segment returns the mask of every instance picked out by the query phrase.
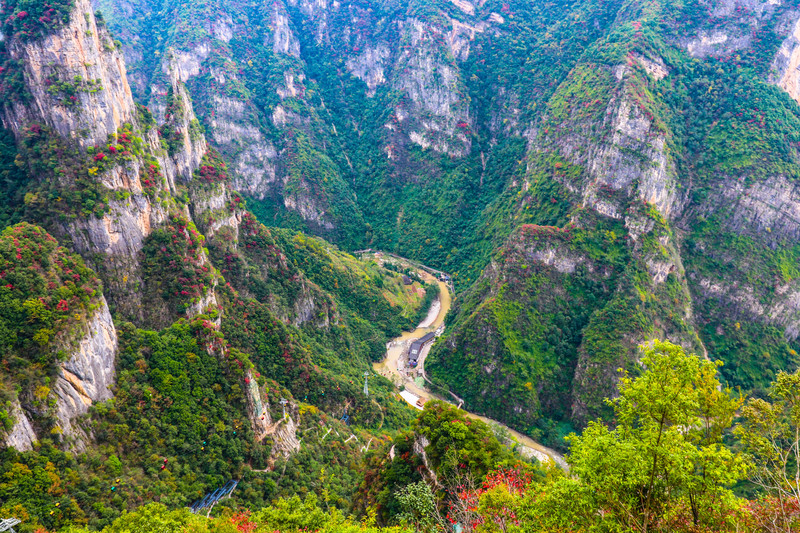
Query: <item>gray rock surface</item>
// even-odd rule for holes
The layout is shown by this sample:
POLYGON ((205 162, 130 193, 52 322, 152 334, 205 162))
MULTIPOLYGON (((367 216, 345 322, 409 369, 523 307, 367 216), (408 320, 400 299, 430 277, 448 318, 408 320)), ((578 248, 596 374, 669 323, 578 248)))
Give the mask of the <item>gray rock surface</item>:
POLYGON ((76 6, 68 25, 41 40, 26 42, 15 40, 9 41, 9 54, 24 63, 26 84, 33 97, 31 106, 24 106, 18 103, 5 107, 3 122, 6 128, 19 132, 29 121, 41 121, 50 126, 62 136, 73 139, 85 146, 103 143, 125 123, 134 120, 135 108, 132 94, 127 80, 122 52, 117 49, 109 32, 96 24, 90 0, 76 0, 76 6), (98 82, 100 89, 96 91, 79 91, 77 104, 69 108, 48 92, 47 77, 56 77, 62 81, 71 82, 79 75, 82 80, 98 82))
POLYGON ((110 399, 113 395, 111 389, 115 379, 115 360, 118 343, 116 331, 104 297, 101 307, 87 324, 87 333, 80 341, 77 348, 66 362, 61 365, 61 369, 52 391, 57 399, 56 416, 63 435, 73 440, 73 445, 78 449, 83 449, 85 434, 75 423, 76 418, 87 413, 92 404, 110 399))
POLYGON ((14 425, 5 437, 4 442, 6 446, 14 448, 20 451, 28 451, 32 449, 34 444, 38 438, 26 414, 16 398, 12 403, 12 407, 10 413, 15 421, 14 425))

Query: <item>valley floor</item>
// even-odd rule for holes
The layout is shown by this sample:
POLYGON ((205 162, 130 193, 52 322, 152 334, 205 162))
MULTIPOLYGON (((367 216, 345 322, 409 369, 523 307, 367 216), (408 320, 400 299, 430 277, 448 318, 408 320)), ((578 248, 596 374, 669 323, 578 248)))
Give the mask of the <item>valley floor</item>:
MULTIPOLYGON (((430 350, 430 344, 423 348, 420 354, 419 363, 412 375, 406 367, 406 355, 412 342, 431 332, 436 332, 438 337, 444 330, 444 320, 451 307, 453 297, 451 285, 438 279, 432 274, 410 261, 393 255, 392 260, 400 263, 404 266, 418 269, 418 274, 426 283, 436 283, 439 288, 439 296, 431 306, 431 312, 421 324, 413 331, 404 333, 387 344, 387 353, 383 361, 372 364, 375 372, 393 381, 398 388, 403 387, 409 394, 404 395, 404 399, 416 407, 413 396, 425 400, 438 400, 453 404, 454 402, 430 391, 425 385, 425 377, 424 365, 425 359, 430 350)), ((477 414, 465 411, 470 418, 479 419, 492 426, 499 426, 508 432, 512 440, 520 446, 522 455, 535 457, 542 462, 552 461, 566 470, 568 466, 562 455, 538 443, 529 437, 496 421, 477 414)), ((380 253, 375 253, 376 259, 380 261, 380 253)))

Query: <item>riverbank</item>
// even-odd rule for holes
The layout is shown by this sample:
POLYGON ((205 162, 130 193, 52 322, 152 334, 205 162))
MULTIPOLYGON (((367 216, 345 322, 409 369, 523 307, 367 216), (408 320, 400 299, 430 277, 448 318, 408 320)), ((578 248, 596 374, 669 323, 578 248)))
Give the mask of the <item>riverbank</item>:
MULTIPOLYGON (((437 284, 439 288, 439 295, 432 305, 428 315, 414 331, 404 333, 387 344, 387 350, 385 360, 373 364, 374 371, 392 381, 396 386, 408 392, 402 396, 412 407, 421 408, 414 398, 420 398, 426 401, 434 399, 456 405, 453 400, 444 398, 428 390, 423 379, 419 378, 415 381, 408 373, 405 367, 405 357, 412 342, 431 332, 436 332, 438 337, 444 330, 444 320, 452 305, 453 296, 450 284, 441 280, 439 276, 434 276, 431 272, 442 273, 405 260, 391 254, 392 261, 417 270, 424 281, 437 284)), ((468 417, 481 420, 491 425, 496 425, 507 430, 513 442, 517 444, 522 455, 528 457, 535 457, 541 462, 551 461, 567 471, 568 466, 563 456, 499 422, 465 410, 468 417)), ((418 365, 419 373, 424 376, 424 363, 430 348, 430 344, 422 350, 418 365)), ((383 254, 376 252, 369 252, 378 260, 383 260, 383 254)))

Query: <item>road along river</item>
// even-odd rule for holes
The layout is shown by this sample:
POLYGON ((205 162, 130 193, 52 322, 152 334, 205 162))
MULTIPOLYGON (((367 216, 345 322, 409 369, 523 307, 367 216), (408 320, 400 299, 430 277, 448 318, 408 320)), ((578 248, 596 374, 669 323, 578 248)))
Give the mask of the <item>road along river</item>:
MULTIPOLYGON (((444 320, 451 307, 452 297, 450 286, 425 270, 419 265, 393 255, 388 260, 417 270, 420 277, 429 283, 436 283, 439 288, 439 296, 432 305, 428 315, 414 331, 404 333, 387 344, 387 354, 383 361, 373 364, 374 371, 393 381, 398 388, 402 386, 405 390, 400 394, 408 403, 417 408, 421 408, 417 403, 417 397, 426 400, 436 399, 456 405, 455 398, 444 398, 428 390, 423 379, 418 378, 414 380, 406 371, 406 355, 411 342, 431 332, 441 334, 444 330, 444 320)), ((569 467, 563 457, 552 449, 545 447, 526 436, 496 421, 464 410, 468 417, 481 420, 491 425, 497 425, 507 430, 512 440, 519 445, 520 453, 524 456, 535 457, 541 462, 554 462, 566 471, 569 467)), ((421 352, 418 365, 419 374, 425 377, 424 362, 431 345, 427 345, 421 352)), ((378 261, 384 260, 383 253, 370 253, 371 257, 378 261)))

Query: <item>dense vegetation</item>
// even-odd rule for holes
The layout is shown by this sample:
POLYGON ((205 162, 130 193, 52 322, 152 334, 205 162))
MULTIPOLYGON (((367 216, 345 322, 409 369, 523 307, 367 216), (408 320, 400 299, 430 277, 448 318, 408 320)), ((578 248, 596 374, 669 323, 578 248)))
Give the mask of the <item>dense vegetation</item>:
POLYGON ((0 360, 3 372, 0 376, 0 431, 8 431, 14 422, 10 412, 11 402, 20 391, 25 399, 40 410, 40 425, 47 427, 51 425, 52 398, 49 386, 59 362, 65 360, 84 331, 84 324, 101 305, 102 290, 100 281, 78 256, 59 246, 56 240, 40 228, 24 222, 4 229, 0 237, 0 334, 3 340, 0 350, 0 360))
MULTIPOLYGON (((364 475, 359 463, 367 441, 380 448, 384 432, 406 427, 412 418, 408 406, 391 395, 389 382, 372 379, 370 399, 361 394, 363 371, 373 350, 369 342, 359 345, 360 334, 381 336, 374 342, 382 347, 387 331, 393 334, 409 320, 393 313, 380 291, 371 289, 371 274, 384 285, 404 289, 398 274, 360 263, 316 240, 293 236, 308 247, 289 261, 264 227, 247 215, 242 244, 271 246, 273 258, 253 253, 252 260, 292 269, 287 279, 295 287, 305 275, 298 263, 323 284, 326 274, 333 291, 341 284, 353 299, 360 290, 371 296, 360 308, 357 299, 338 304, 343 315, 336 335, 282 323, 271 310, 291 309, 291 303, 242 298, 231 283, 217 289, 226 316, 221 331, 214 323, 218 312, 178 321, 160 331, 138 329, 132 324, 118 321, 119 349, 114 400, 94 406, 89 421, 95 442, 86 454, 74 455, 61 451, 53 441, 44 438, 32 452, 20 453, 8 448, 2 452, 2 512, 25 519, 26 530, 38 524, 55 530, 71 523, 98 528, 109 524, 122 513, 154 500, 170 507, 186 505, 231 478, 241 479, 236 501, 258 509, 277 496, 316 494, 329 505, 347 509, 364 475), (302 450, 288 458, 271 451, 273 440, 255 440, 244 391, 255 378, 275 421, 281 416, 280 397, 292 400, 290 415, 305 438, 302 450), (352 428, 337 420, 345 410, 352 428), (353 432, 358 438, 352 442, 337 435, 353 432), (362 319, 359 313, 376 313, 375 321, 362 319), (326 440, 325 427, 338 432, 326 440)), ((25 403, 44 402, 52 408, 54 400, 46 385, 68 353, 74 328, 79 334, 99 295, 99 281, 80 259, 59 247, 54 239, 36 226, 22 224, 5 229, 6 264, 2 269, 6 295, 4 331, 11 344, 4 345, 3 424, 6 432, 15 421, 8 407, 22 389, 25 403)), ((178 217, 161 247, 178 246, 195 231, 178 217)), ((171 275, 168 259, 149 278, 187 281, 192 274, 181 271, 171 275)), ((188 296, 171 290, 157 296, 171 302, 184 302, 188 296)), ((316 305, 338 301, 315 287, 316 305)), ((408 295, 408 310, 416 314, 423 297, 408 295)), ((196 271, 180 254, 176 266, 196 271)), ((292 243, 293 235, 286 231, 281 237, 292 243)), ((43 417, 36 425, 46 427, 43 417)))
MULTIPOLYGON (((112 420, 132 408, 143 414, 155 409, 163 413, 138 430, 139 443, 149 442, 169 460, 165 464, 158 453, 148 457, 139 445, 112 442, 75 459, 44 442, 34 453, 3 452, 0 493, 4 498, 3 511, 26 517, 25 532, 38 521, 52 528, 67 524, 107 525, 105 531, 273 531, 400 531, 385 526, 393 523, 412 531, 449 531, 455 523, 474 531, 710 531, 793 531, 800 519, 796 489, 787 477, 797 457, 799 374, 780 373, 767 398, 746 400, 718 383, 717 364, 697 357, 672 344, 658 341, 642 348, 643 373, 638 377, 622 376, 618 398, 608 401, 618 420, 614 428, 594 422, 580 436, 571 434, 570 472, 528 463, 504 447, 488 426, 443 403, 430 402, 408 431, 378 445, 375 451, 362 456, 364 474, 357 494, 343 493, 343 465, 320 463, 298 455, 306 475, 317 476, 313 493, 285 483, 294 466, 288 465, 283 475, 261 474, 243 464, 242 480, 233 500, 226 500, 209 519, 171 508, 185 499, 178 493, 200 482, 190 475, 192 461, 203 461, 209 474, 219 465, 222 480, 241 453, 248 454, 247 431, 223 436, 238 426, 192 424, 198 414, 187 410, 166 426, 167 436, 148 428, 181 413, 185 399, 174 405, 164 401, 182 384, 212 376, 219 365, 208 358, 198 374, 166 382, 140 361, 123 381, 133 386, 150 375, 154 389, 146 402, 129 402, 127 394, 118 397, 120 408, 97 413, 102 435, 114 427, 112 420), (747 501, 731 489, 748 478, 757 492, 747 501), (205 431, 192 437, 207 441, 170 448, 193 433, 192 426, 205 431), (269 504, 257 494, 279 496, 269 504), (118 517, 120 506, 136 510, 118 517), (355 511, 360 518, 346 519, 344 512, 355 511)), ((197 368, 198 361, 171 359, 168 351, 191 349, 192 327, 187 324, 156 335, 134 332, 125 354, 135 357, 142 341, 157 349, 152 363, 197 368)), ((333 458, 348 446, 330 442, 322 448, 311 442, 308 447, 333 458)), ((207 390, 204 413, 226 397, 225 390, 207 390)), ((236 417, 237 407, 230 404, 221 416, 236 417)), ((312 408, 304 416, 319 424, 312 408)), ((224 372, 214 379, 225 384, 224 372)))
POLYGON ((4 16, 3 31, 6 35, 13 36, 26 40, 36 39, 46 35, 69 21, 74 5, 74 0, 3 0, 0 15, 4 16))
MULTIPOLYGON (((800 108, 778 84, 773 62, 798 3, 714 7, 704 1, 559 0, 543 3, 491 0, 475 6, 441 0, 398 3, 364 0, 331 4, 164 0, 98 1, 134 63, 132 82, 143 109, 106 140, 89 147, 58 135, 45 119, 16 124, 34 97, 12 47, 43 38, 68 22, 73 1, 4 0, 0 60, 0 111, 14 132, 0 132, 0 366, 0 436, 8 436, 19 408, 31 416, 38 439, 31 450, 0 449, 0 517, 20 517, 22 531, 377 531, 786 532, 800 528, 800 497, 796 481, 800 385, 796 311, 800 277, 797 221, 791 217, 800 150, 800 108), (387 249, 451 272, 460 292, 444 333, 425 364, 432 387, 565 453, 569 471, 538 463, 505 431, 440 401, 429 401, 420 414, 407 405, 391 382, 369 372, 391 339, 420 321, 437 292, 407 271, 352 257, 337 247, 387 249), (61 440, 53 382, 102 301, 104 284, 117 333, 114 396, 76 420, 86 437, 61 440), (129 257, 84 245, 94 233, 127 240, 126 230, 112 226, 134 210, 143 241, 129 257), (184 507, 234 478, 238 489, 202 518, 184 507), (200 120, 191 120, 191 103, 166 67, 175 59, 193 73, 185 80, 200 120), (135 185, 102 184, 117 170, 135 185), (215 148, 196 154, 206 130, 215 148), (355 75, 362 68, 378 83, 373 88, 355 75), (710 44, 706 37, 720 31, 729 38, 710 44), (197 169, 180 177, 173 170, 187 164, 197 169), (255 186, 248 198, 230 188, 255 186)), ((81 94, 105 91, 97 80, 64 75, 53 63, 39 107, 67 117, 82 113, 81 94)))
MULTIPOLYGON (((632 368, 637 343, 654 336, 666 337, 726 361, 722 374, 728 384, 762 392, 780 370, 793 368, 800 345, 781 323, 736 305, 742 294, 709 294, 708 285, 746 286, 765 310, 780 305, 781 292, 795 283, 796 233, 746 223, 728 190, 732 183, 744 188, 770 179, 796 179, 798 109, 767 68, 786 34, 784 22, 794 3, 716 11, 705 2, 555 1, 533 6, 528 2, 487 2, 470 13, 449 2, 349 2, 322 14, 298 5, 229 5, 216 1, 195 5, 169 0, 124 18, 114 1, 100 3, 129 49, 137 79, 162 80, 161 57, 170 45, 185 51, 203 42, 211 49, 198 74, 187 81, 200 121, 211 134, 223 124, 253 127, 283 160, 273 158, 276 181, 247 200, 250 208, 265 223, 315 233, 348 249, 368 247, 395 251, 452 273, 459 292, 466 291, 449 322, 448 338, 436 346, 429 370, 443 388, 451 387, 470 407, 513 423, 517 428, 559 446, 570 424, 584 425, 596 416, 613 416, 602 400, 613 392, 616 367, 632 368), (538 251, 587 256, 594 271, 557 272, 537 259, 498 257, 498 250, 517 249, 519 239, 534 243, 538 251), (519 232, 527 224, 565 230, 572 222, 586 235, 588 245, 519 232), (628 108, 630 123, 645 128, 642 138, 620 138, 615 116, 628 108), (422 101, 448 100, 455 133, 422 101), (367 87, 354 64, 380 69, 384 82, 367 87), (695 43, 710 32, 725 31, 733 43, 702 47, 695 43), (434 123, 426 134, 448 149, 424 148, 409 138, 434 123), (468 45, 459 45, 461 23, 493 28, 469 34, 468 45), (653 189, 643 177, 663 164, 664 172, 653 189), (589 213, 595 209, 625 217, 624 225, 589 213), (650 270, 658 263, 673 265, 664 280, 650 270), (512 414, 504 407, 509 396, 521 407, 512 414), (421 24, 419 36, 410 36, 411 19, 421 24), (386 59, 368 55, 387 47, 386 59), (234 103, 219 104, 220 93, 234 103), (616 257, 601 257, 604 247, 616 257)), ((223 156, 234 159, 256 147, 251 138, 218 146, 223 156)), ((133 87, 141 101, 160 102, 144 83, 133 87)))

